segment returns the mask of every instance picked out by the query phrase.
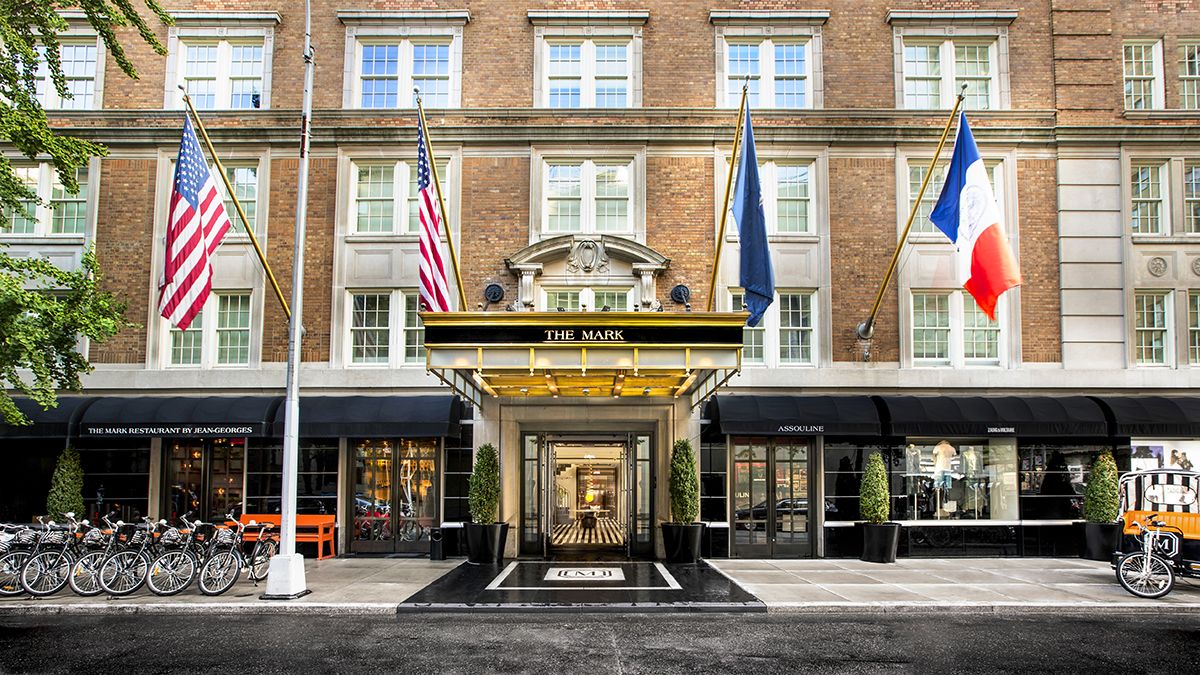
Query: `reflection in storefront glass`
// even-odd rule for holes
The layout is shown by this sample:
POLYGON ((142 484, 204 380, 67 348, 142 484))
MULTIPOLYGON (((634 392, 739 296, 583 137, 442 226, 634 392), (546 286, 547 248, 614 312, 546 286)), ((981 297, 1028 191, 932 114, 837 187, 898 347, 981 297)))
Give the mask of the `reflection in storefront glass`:
POLYGON ((362 541, 396 541, 415 542, 424 539, 435 520, 437 503, 436 462, 437 442, 433 440, 387 440, 365 439, 355 445, 355 514, 354 539, 362 541))
POLYGON ((1016 444, 1013 438, 991 438, 974 440, 952 439, 911 439, 904 452, 904 480, 909 511, 905 517, 910 520, 1018 520, 1018 490, 1016 444))

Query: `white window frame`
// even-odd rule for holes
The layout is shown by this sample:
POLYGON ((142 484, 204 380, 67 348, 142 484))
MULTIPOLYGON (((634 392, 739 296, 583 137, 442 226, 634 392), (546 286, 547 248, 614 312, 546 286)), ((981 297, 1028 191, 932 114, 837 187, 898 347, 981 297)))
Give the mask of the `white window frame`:
POLYGON ((1187 338, 1186 351, 1189 365, 1193 367, 1200 367, 1200 289, 1188 289, 1184 294, 1187 304, 1185 311, 1187 318, 1187 338))
POLYGON ((1161 110, 1165 108, 1165 99, 1164 58, 1162 39, 1127 39, 1122 41, 1121 46, 1122 80, 1122 98, 1124 109, 1128 111, 1161 110), (1131 78, 1127 70, 1127 64, 1125 58, 1125 49, 1130 46, 1150 46, 1152 50, 1152 62, 1154 73, 1152 78, 1139 77, 1136 79, 1153 79, 1153 100, 1148 108, 1135 108, 1129 107, 1129 99, 1125 91, 1125 86, 1131 78))
POLYGON ((166 370, 243 370, 257 367, 261 360, 261 303, 256 301, 257 290, 253 289, 222 289, 213 290, 205 301, 198 327, 195 321, 188 329, 188 333, 197 330, 201 331, 201 362, 197 364, 172 364, 172 336, 176 331, 165 318, 155 316, 161 327, 161 367, 166 370), (242 295, 249 297, 250 318, 249 333, 249 355, 247 364, 218 364, 217 326, 218 320, 219 296, 242 295))
POLYGON ((966 359, 965 352, 965 290, 946 288, 912 288, 906 289, 904 297, 904 310, 906 318, 906 333, 902 342, 904 349, 904 359, 910 368, 975 369, 1005 369, 1010 367, 1011 318, 1008 306, 1009 297, 1003 295, 998 299, 994 314, 998 325, 997 344, 997 360, 966 359), (917 358, 915 354, 915 304, 912 298, 916 295, 949 295, 949 350, 947 359, 917 358))
MULTIPOLYGON (((255 193, 253 222, 251 224, 257 236, 263 231, 264 197, 264 187, 267 183, 263 179, 263 166, 269 162, 264 162, 259 158, 238 158, 226 160, 223 164, 228 176, 232 171, 238 169, 251 168, 255 169, 255 193)), ((249 237, 244 228, 240 217, 233 206, 233 200, 225 186, 224 182, 219 180, 219 176, 214 175, 227 206, 227 213, 233 226, 226 234, 226 238, 249 241, 249 237)), ((216 165, 210 165, 210 171, 216 173, 216 165)), ((229 179, 236 189, 232 175, 229 179)), ((246 203, 242 202, 243 211, 246 203)))
POLYGON ((1007 110, 1011 108, 1009 26, 1017 17, 1017 13, 1009 11, 950 11, 890 10, 888 20, 893 27, 893 43, 895 90, 895 108, 907 109, 904 47, 906 42, 935 43, 940 44, 941 82, 939 97, 940 109, 952 109, 957 92, 953 43, 990 43, 991 72, 988 110, 1007 110))
POLYGON ((1122 153, 1121 209, 1123 228, 1134 243, 1169 240, 1192 243, 1200 238, 1200 227, 1193 231, 1188 231, 1187 206, 1200 200, 1196 197, 1188 199, 1185 180, 1187 167, 1192 166, 1200 169, 1200 153, 1181 154, 1178 148, 1147 149, 1133 155, 1127 151, 1122 153), (1151 165, 1159 167, 1160 213, 1160 229, 1155 232, 1134 232, 1133 227, 1133 171, 1139 165, 1151 165))
POLYGON ((531 211, 530 243, 563 235, 587 235, 619 237, 644 242, 646 217, 645 148, 607 148, 594 150, 575 148, 533 148, 531 165, 531 211), (629 230, 621 231, 596 231, 595 166, 624 164, 628 167, 629 181, 629 230), (556 164, 582 164, 580 230, 575 232, 553 232, 548 230, 549 192, 548 188, 549 166, 556 164))
MULTIPOLYGON (((768 235, 771 241, 816 242, 826 229, 829 197, 825 178, 828 174, 827 148, 797 148, 779 149, 761 144, 758 148, 760 183, 762 191, 762 200, 768 235), (777 169, 779 165, 807 165, 809 170, 808 201, 808 230, 803 232, 780 232, 778 228, 778 192, 777 169)), ((720 214, 719 210, 724 196, 724 182, 730 169, 728 150, 717 149, 715 170, 718 180, 714 182, 714 234, 719 226, 720 214)), ((725 242, 738 242, 737 226, 733 219, 731 195, 727 214, 725 242)))
POLYGON ((1200 60, 1200 40, 1188 39, 1180 41, 1178 46, 1179 78, 1179 108, 1186 110, 1200 110, 1200 69, 1194 73, 1188 73, 1188 66, 1187 53, 1190 49, 1200 60), (1191 92, 1186 91, 1190 88, 1191 92))
MULTIPOLYGON (((745 340, 743 335, 743 366, 774 368, 814 368, 821 364, 824 338, 821 309, 821 294, 815 288, 777 288, 775 298, 764 314, 757 327, 742 330, 762 330, 763 359, 759 361, 751 361, 744 358, 745 340), (810 360, 806 362, 786 360, 782 359, 781 320, 781 295, 808 295, 811 299, 811 312, 813 323, 811 330, 813 338, 810 353, 810 360)), ((732 306, 735 296, 744 295, 744 289, 731 286, 725 296, 728 311, 743 312, 743 308, 732 306)))
POLYGON ((164 108, 178 110, 187 109, 178 86, 184 83, 185 61, 185 44, 190 43, 217 43, 225 46, 219 47, 217 98, 213 110, 229 110, 230 94, 228 84, 230 43, 263 43, 263 80, 259 108, 237 109, 240 113, 271 109, 274 30, 281 20, 277 12, 217 12, 173 11, 176 25, 169 29, 167 42, 168 54, 164 92, 164 108), (223 73, 226 86, 221 87, 223 73))
MULTIPOLYGON (((343 80, 343 107, 349 109, 383 110, 415 108, 412 85, 412 45, 438 42, 449 44, 449 76, 447 108, 462 108, 463 30, 470 17, 467 11, 404 11, 338 10, 337 17, 346 26, 343 80), (399 46, 397 108, 363 108, 361 74, 362 44, 395 44, 399 46)), ((422 100, 425 107, 436 107, 426 100, 422 100)))
MULTIPOLYGON (((348 240, 388 239, 398 241, 417 240, 419 236, 419 224, 409 223, 408 201, 414 196, 409 194, 411 171, 416 162, 416 149, 415 144, 412 148, 412 158, 396 159, 394 146, 378 153, 360 152, 342 155, 339 185, 346 186, 342 189, 341 202, 344 206, 339 210, 343 219, 341 230, 348 240), (358 232, 357 227, 357 202, 358 168, 367 165, 391 165, 393 169, 393 229, 389 232, 358 232)), ((450 225, 457 234, 460 200, 452 196, 457 195, 460 178, 461 152, 458 147, 435 148, 438 175, 450 225)), ((446 241, 446 232, 442 231, 442 240, 446 241)), ((460 243, 456 237, 456 246, 460 243)))
POLYGON ((586 286, 550 285, 539 287, 538 302, 538 311, 556 311, 549 309, 548 294, 552 292, 579 292, 580 311, 601 311, 601 307, 596 307, 595 302, 596 291, 621 292, 626 292, 627 311, 632 311, 635 306, 634 287, 619 285, 610 286, 606 285, 586 286))
POLYGON ((1175 303, 1176 293, 1171 289, 1136 288, 1131 297, 1129 327, 1129 357, 1131 366, 1140 369, 1154 369, 1173 368, 1176 363, 1176 338, 1175 303), (1160 330, 1164 331, 1164 357, 1162 363, 1146 363, 1139 361, 1137 336, 1140 331, 1159 330, 1157 329, 1138 329, 1137 324, 1137 297, 1142 295, 1161 297, 1164 310, 1164 327, 1160 330))
POLYGON ((352 288, 345 291, 343 306, 342 332, 343 348, 342 362, 347 369, 386 369, 424 367, 425 361, 423 346, 423 326, 406 326, 405 321, 405 306, 406 298, 412 296, 419 298, 419 290, 412 288, 352 288), (353 346, 352 327, 354 306, 353 297, 360 294, 389 296, 388 329, 388 359, 386 363, 356 363, 353 359, 353 346), (409 334, 421 330, 422 342, 418 351, 419 358, 411 361, 406 360, 406 340, 409 334))
MULTIPOLYGON (((48 68, 43 64, 39 70, 38 80, 44 85, 43 95, 39 97, 42 107, 49 112, 54 111, 71 112, 81 110, 99 110, 103 108, 103 87, 107 50, 94 31, 73 26, 69 30, 59 35, 61 46, 88 45, 95 47, 96 51, 95 70, 90 78, 93 82, 93 96, 92 105, 87 107, 73 107, 74 99, 66 100, 59 95, 51 79, 48 68)), ((69 12, 59 12, 65 15, 69 12)))
POLYGON ((649 12, 643 10, 621 11, 591 10, 528 10, 527 15, 533 25, 534 39, 533 88, 533 108, 549 108, 549 45, 557 43, 581 43, 581 104, 579 108, 552 108, 557 111, 595 108, 595 45, 601 44, 627 43, 628 69, 626 106, 622 108, 607 107, 602 109, 625 109, 642 107, 643 93, 643 57, 642 28, 649 16, 649 12))
POLYGON ((15 242, 26 242, 32 240, 50 240, 58 242, 77 240, 80 242, 92 236, 95 230, 97 195, 99 188, 99 175, 100 163, 99 159, 89 161, 83 168, 87 170, 87 179, 81 187, 81 191, 86 190, 85 229, 80 233, 53 233, 53 210, 51 205, 53 188, 57 176, 54 167, 50 162, 27 162, 22 158, 10 157, 15 167, 27 167, 36 166, 38 170, 38 182, 35 190, 37 198, 44 203, 34 205, 32 211, 36 225, 33 233, 15 233, 0 231, 0 240, 15 242))
MULTIPOLYGON (((1010 234, 1015 230, 1008 215, 1015 210, 1010 200, 1016 199, 1009 187, 1015 185, 1015 176, 1011 174, 1016 164, 1010 152, 1004 156, 984 155, 983 160, 990 179, 1002 223, 1010 234)), ((898 152, 897 163, 897 236, 902 232, 912 207, 913 196, 910 192, 909 172, 913 168, 927 169, 932 155, 919 149, 907 150, 903 149, 898 152)), ((918 243, 951 243, 941 231, 930 221, 918 222, 919 213, 909 234, 909 240, 918 243), (923 225, 929 229, 917 229, 923 225)), ((950 162, 950 157, 943 154, 934 169, 944 176, 950 162)), ((939 197, 934 188, 932 179, 926 191, 925 200, 936 204, 939 197)))
POLYGON ((742 44, 755 43, 759 46, 760 80, 759 101, 754 109, 798 110, 824 108, 824 99, 822 26, 830 14, 826 11, 793 11, 789 12, 712 10, 710 14, 710 21, 715 24, 716 99, 717 107, 736 109, 740 103, 740 94, 734 97, 729 90, 728 78, 729 74, 729 43, 742 44), (800 107, 776 108, 775 101, 774 45, 776 44, 801 43, 805 44, 807 69, 805 105, 800 107))

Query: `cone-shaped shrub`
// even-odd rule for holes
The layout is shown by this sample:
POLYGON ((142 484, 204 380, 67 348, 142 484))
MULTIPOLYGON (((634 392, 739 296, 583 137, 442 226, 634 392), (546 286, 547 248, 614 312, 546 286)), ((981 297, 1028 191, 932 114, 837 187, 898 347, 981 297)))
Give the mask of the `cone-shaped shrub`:
POLYGON ((691 523, 697 520, 699 508, 699 482, 696 466, 696 460, 691 443, 685 439, 675 441, 671 458, 669 487, 671 511, 673 522, 682 523, 691 523))
POLYGON ((880 453, 875 452, 868 459, 861 484, 860 495, 860 514, 863 519, 872 524, 880 524, 888 521, 890 497, 887 472, 880 453))
POLYGON ((1112 523, 1117 519, 1119 506, 1118 489, 1118 470, 1111 451, 1106 450, 1100 454, 1091 467, 1090 477, 1086 490, 1084 508, 1084 516, 1089 523, 1112 523))
POLYGON ((50 519, 59 520, 64 513, 72 512, 79 518, 84 518, 84 504, 82 496, 83 476, 79 453, 73 448, 67 447, 62 452, 57 461, 47 499, 46 511, 50 519))
POLYGON ((500 479, 498 455, 493 445, 489 443, 480 447, 476 453, 473 470, 469 481, 468 496, 469 508, 473 522, 479 524, 490 524, 498 522, 498 503, 500 495, 500 479))

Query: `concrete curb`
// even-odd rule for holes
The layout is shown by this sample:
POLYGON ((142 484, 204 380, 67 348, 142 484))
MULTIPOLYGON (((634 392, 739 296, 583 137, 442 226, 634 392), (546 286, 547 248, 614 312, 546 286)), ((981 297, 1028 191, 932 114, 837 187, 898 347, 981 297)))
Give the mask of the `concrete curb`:
POLYGON ((284 601, 263 601, 250 603, 148 603, 119 605, 115 604, 81 603, 48 604, 38 603, 19 603, 0 605, 0 616, 61 615, 114 615, 137 614, 164 615, 229 614, 258 615, 301 615, 310 614, 333 615, 378 615, 395 616, 397 612, 397 603, 291 603, 284 601))
POLYGON ((1118 603, 1004 602, 922 602, 901 601, 895 602, 789 602, 771 603, 767 605, 767 613, 782 614, 827 614, 831 613, 894 614, 969 613, 994 614, 1024 614, 1087 615, 1102 612, 1114 612, 1123 615, 1153 615, 1157 616, 1169 614, 1200 615, 1200 603, 1159 603, 1151 601, 1147 603, 1125 602, 1118 603))

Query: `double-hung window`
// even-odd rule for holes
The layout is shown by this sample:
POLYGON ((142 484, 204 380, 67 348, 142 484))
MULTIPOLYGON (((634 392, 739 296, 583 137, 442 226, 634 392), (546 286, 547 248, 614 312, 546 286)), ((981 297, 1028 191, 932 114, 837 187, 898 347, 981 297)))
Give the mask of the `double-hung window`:
POLYGON ((580 288, 542 288, 542 311, 629 311, 631 306, 632 287, 582 287, 580 288))
POLYGON ((100 77, 100 62, 97 38, 75 38, 67 36, 61 39, 60 54, 61 65, 69 97, 61 97, 53 82, 44 55, 44 47, 38 47, 39 52, 43 55, 36 74, 36 95, 45 110, 90 110, 98 108, 97 101, 98 88, 96 83, 100 77))
POLYGON ((727 37, 724 46, 725 75, 726 83, 724 102, 725 107, 739 106, 743 86, 748 86, 747 97, 749 105, 753 108, 801 109, 814 107, 812 88, 812 76, 810 40, 802 37, 786 38, 727 37))
POLYGON ((1164 181, 1168 172, 1165 163, 1154 161, 1139 161, 1131 164, 1131 229, 1134 234, 1164 234, 1164 214, 1166 210, 1165 197, 1166 193, 1164 181))
POLYGON ((1171 349, 1171 330, 1172 318, 1170 292, 1162 291, 1139 291, 1134 294, 1134 362, 1140 366, 1151 366, 1170 365, 1172 356, 1171 349))
MULTIPOLYGON (((911 235, 935 235, 935 239, 943 234, 929 218, 942 192, 949 160, 943 159, 935 167, 920 201, 912 223, 911 235)), ((907 192, 907 201, 900 201, 900 225, 902 226, 919 194, 922 183, 929 171, 929 159, 922 157, 909 157, 903 166, 906 172, 901 186, 902 194, 907 192)), ((985 159, 985 168, 990 179, 1002 220, 1005 214, 1006 175, 1004 161, 985 159)))
POLYGON ((903 40, 904 108, 909 109, 934 109, 951 107, 962 85, 967 85, 963 106, 968 109, 981 110, 998 108, 996 49, 994 41, 965 38, 945 39, 931 39, 916 38, 903 40))
MULTIPOLYGON (((258 164, 247 162, 230 162, 225 164, 226 174, 251 228, 255 228, 257 223, 259 189, 258 176, 258 164)), ((227 193, 224 200, 226 211, 232 223, 230 234, 239 235, 245 235, 246 231, 241 219, 238 215, 232 198, 227 193)))
POLYGON ((178 77, 196 109, 259 109, 267 107, 265 97, 266 50, 262 38, 247 37, 243 39, 220 39, 186 38, 179 41, 178 77))
POLYGON ((250 293, 238 291, 217 291, 210 296, 203 309, 194 319, 186 332, 173 326, 169 327, 166 362, 169 367, 200 368, 245 367, 251 363, 252 302, 250 293))
POLYGON ((1188 360, 1193 366, 1200 365, 1200 291, 1193 290, 1188 293, 1188 360))
MULTIPOLYGON (((811 160, 781 160, 762 161, 759 165, 759 177, 762 194, 762 202, 768 233, 774 235, 812 235, 816 233, 816 214, 813 200, 815 163, 811 160)), ((732 226, 729 230, 729 237, 737 236, 732 226)), ((727 219, 732 223, 732 205, 727 219)))
MULTIPOLYGON (((764 339, 766 330, 763 318, 756 327, 743 326, 743 337, 742 358, 743 364, 765 364, 764 339)), ((742 311, 745 303, 745 295, 741 292, 734 292, 731 296, 731 311, 737 312, 742 311)))
POLYGON ((634 208, 633 162, 627 159, 608 159, 583 160, 567 159, 545 159, 543 166, 542 232, 547 235, 586 233, 632 235, 635 229, 634 208))
MULTIPOLYGON (((392 234, 411 235, 420 233, 419 202, 416 161, 370 160, 354 160, 351 170, 353 186, 350 198, 350 232, 356 234, 392 234)), ((437 168, 443 191, 447 191, 448 161, 438 160, 437 168)), ((433 204, 437 209, 436 197, 433 204)))
POLYGON ((628 39, 599 40, 562 38, 545 40, 542 69, 545 74, 542 84, 545 95, 545 106, 552 108, 632 108, 632 83, 633 75, 632 42, 628 39))
POLYGON ((1133 157, 1128 160, 1126 191, 1127 222, 1130 233, 1138 238, 1157 235, 1166 236, 1188 236, 1200 234, 1200 156, 1171 157, 1133 157))
POLYGON ((397 367, 404 364, 419 363, 424 361, 424 329, 418 315, 421 308, 419 295, 416 290, 384 290, 354 291, 348 294, 347 346, 348 362, 352 365, 397 367))
POLYGON ((453 51, 451 40, 446 38, 390 40, 382 39, 363 40, 358 46, 358 68, 356 82, 356 108, 414 108, 419 94, 425 107, 436 108, 454 107, 451 89, 457 84, 452 79, 453 72, 451 59, 453 51))
POLYGON ((1180 105, 1182 109, 1195 110, 1200 109, 1200 42, 1192 41, 1180 42, 1179 49, 1180 105))
POLYGON ((1124 42, 1122 50, 1125 110, 1145 110, 1160 109, 1164 107, 1164 94, 1162 41, 1157 40, 1137 40, 1124 42))
POLYGON ((911 295, 911 333, 910 344, 912 363, 916 366, 945 366, 949 367, 1002 365, 1005 354, 1002 325, 1004 299, 996 307, 997 320, 990 319, 977 304, 971 295, 963 291, 914 291, 911 295))
MULTIPOLYGON (((816 365, 817 359, 817 332, 816 293, 808 290, 782 290, 777 293, 776 301, 770 305, 757 326, 743 328, 743 340, 742 357, 744 364, 775 366, 816 365)), ((736 290, 731 293, 731 311, 742 311, 745 298, 743 291, 736 290)))
POLYGON ((814 303, 815 293, 794 293, 780 292, 779 297, 779 354, 780 362, 786 364, 811 364, 814 360, 814 328, 815 324, 814 303))
POLYGON ((19 180, 32 191, 47 206, 32 200, 22 201, 23 210, 6 209, 0 218, 0 235, 54 236, 59 235, 83 236, 88 227, 89 195, 88 169, 84 166, 77 170, 76 177, 80 190, 74 194, 69 193, 59 180, 53 164, 43 163, 34 165, 14 165, 13 170, 19 180))

